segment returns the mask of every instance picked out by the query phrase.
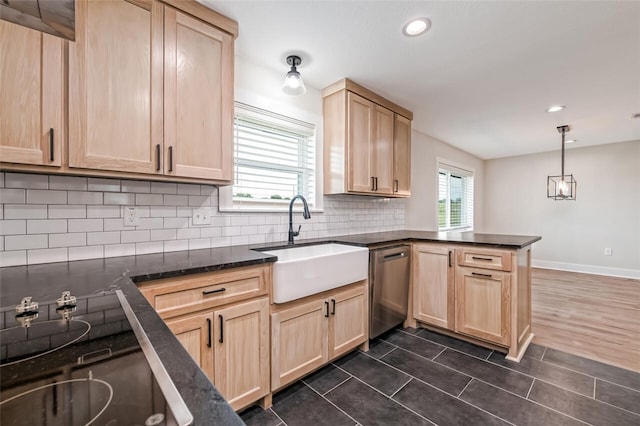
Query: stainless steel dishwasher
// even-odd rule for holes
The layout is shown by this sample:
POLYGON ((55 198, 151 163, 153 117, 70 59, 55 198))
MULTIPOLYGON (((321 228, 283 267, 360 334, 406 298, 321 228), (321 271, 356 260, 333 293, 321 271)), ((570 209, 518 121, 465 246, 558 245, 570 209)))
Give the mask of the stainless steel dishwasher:
POLYGON ((374 338, 388 330, 400 324, 405 320, 407 315, 410 266, 410 245, 397 245, 371 249, 370 255, 370 338, 374 338))

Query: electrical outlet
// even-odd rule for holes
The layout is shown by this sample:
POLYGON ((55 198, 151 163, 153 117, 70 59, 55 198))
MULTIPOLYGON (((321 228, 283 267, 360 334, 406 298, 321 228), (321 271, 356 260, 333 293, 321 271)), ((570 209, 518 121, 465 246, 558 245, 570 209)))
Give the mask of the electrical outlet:
POLYGON ((604 251, 604 255, 607 256, 612 256, 612 248, 605 248, 604 251))
POLYGON ((192 225, 210 225, 211 223, 210 212, 209 208, 204 207, 202 208, 193 210, 192 221, 192 225))
POLYGON ((124 207, 123 218, 123 225, 126 226, 137 226, 140 224, 139 221, 139 216, 138 212, 135 207, 124 207))

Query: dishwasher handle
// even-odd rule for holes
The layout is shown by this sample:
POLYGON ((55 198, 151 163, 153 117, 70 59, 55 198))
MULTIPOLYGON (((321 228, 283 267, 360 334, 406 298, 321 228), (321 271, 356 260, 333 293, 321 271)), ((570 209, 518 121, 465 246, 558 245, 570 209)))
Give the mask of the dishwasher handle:
POLYGON ((401 252, 399 253, 388 255, 383 256, 383 260, 386 262, 388 261, 392 261, 398 259, 406 257, 406 252, 401 252))

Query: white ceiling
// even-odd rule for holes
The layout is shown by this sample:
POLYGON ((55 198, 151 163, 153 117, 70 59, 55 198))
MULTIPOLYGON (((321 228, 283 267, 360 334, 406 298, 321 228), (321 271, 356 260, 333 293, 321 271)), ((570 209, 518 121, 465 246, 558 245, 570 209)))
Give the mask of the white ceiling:
POLYGON ((568 123, 573 128, 566 138, 579 140, 567 148, 574 148, 640 139, 640 118, 631 119, 631 114, 640 113, 640 1, 438 1, 289 1, 199 0, 204 4, 239 22, 240 34, 236 43, 236 55, 284 74, 288 69, 284 59, 290 52, 301 54, 303 61, 299 68, 306 85, 321 89, 342 78, 348 77, 414 112, 414 128, 484 159, 555 150, 561 148, 556 126, 568 123), (432 20, 432 29, 421 37, 405 38, 400 29, 409 19, 422 16, 432 20), (554 104, 567 105, 566 110, 553 114, 544 111, 554 104))

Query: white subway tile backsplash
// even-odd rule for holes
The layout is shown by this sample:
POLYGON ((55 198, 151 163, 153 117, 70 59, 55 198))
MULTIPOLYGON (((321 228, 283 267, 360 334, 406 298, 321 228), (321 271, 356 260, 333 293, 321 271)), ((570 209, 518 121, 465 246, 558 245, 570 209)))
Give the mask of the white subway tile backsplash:
POLYGON ((104 231, 111 231, 132 230, 136 228, 134 227, 124 226, 124 222, 123 218, 106 218, 103 220, 104 226, 104 231))
POLYGON ((177 237, 177 229, 158 229, 156 230, 150 230, 150 240, 152 241, 175 240, 177 237))
POLYGON ((27 250, 27 262, 30 264, 50 263, 57 262, 62 262, 68 260, 68 253, 67 248, 54 248, 52 249, 45 249, 27 250))
POLYGON ((6 250, 16 250, 33 249, 48 248, 48 236, 45 234, 38 235, 13 235, 5 237, 5 242, 6 250))
POLYGON ((0 267, 5 267, 23 265, 27 264, 27 259, 26 250, 21 250, 19 251, 4 251, 0 252, 0 267))
POLYGON ((150 208, 150 217, 158 218, 167 217, 177 217, 177 208, 174 206, 154 206, 150 208))
POLYGON ((86 233, 67 233, 65 234, 53 234, 49 235, 49 248, 62 247, 82 246, 86 246, 87 242, 86 233))
POLYGON ((177 186, 177 194, 188 195, 201 195, 200 185, 192 184, 180 184, 180 182, 177 186))
POLYGON ((74 247, 68 247, 68 255, 69 261, 81 260, 88 259, 100 258, 104 257, 104 249, 102 245, 98 246, 74 247))
POLYGON ((86 205, 48 205, 48 218, 52 219, 59 218, 86 218, 86 205))
POLYGON ((197 239, 189 239, 189 250, 210 248, 210 242, 211 242, 210 238, 201 238, 197 239))
POLYGON ((121 187, 120 180, 118 179, 91 178, 90 178, 88 178, 88 190, 91 191, 116 192, 119 192, 121 187))
POLYGON ((188 240, 170 240, 168 241, 164 241, 163 244, 163 251, 166 252, 180 251, 184 250, 188 250, 188 240))
MULTIPOLYGON (((162 183, 144 181, 7 173, 0 172, 0 266, 102 257, 110 257, 145 253, 225 246, 241 244, 258 244, 284 241, 287 237, 288 217, 286 212, 276 213, 218 212, 218 189, 210 185, 162 183), (125 227, 122 218, 122 206, 135 206, 141 223, 134 227, 125 227), (194 209, 209 206, 211 213, 211 224, 194 226, 191 220, 194 209)), ((295 212, 294 225, 302 224, 301 238, 330 237, 336 235, 404 229, 404 200, 374 200, 353 196, 332 196, 324 198, 324 213, 313 212, 311 220, 302 220, 300 212, 295 212)))
POLYGON ((200 238, 201 234, 200 233, 200 229, 198 228, 185 228, 181 229, 178 229, 176 235, 177 239, 195 239, 200 238))
POLYGON ((94 232, 103 231, 104 228, 102 219, 68 219, 68 228, 69 232, 94 232))
POLYGON ((163 205, 168 206, 187 206, 189 201, 190 196, 184 195, 164 195, 163 205))
POLYGON ((151 193, 166 194, 177 194, 177 183, 155 182, 151 182, 151 193))
POLYGON ((4 204, 4 219, 47 219, 47 205, 37 205, 15 204, 4 204))
POLYGON ((0 203, 6 203, 25 204, 25 195, 26 193, 24 189, 0 189, 0 203))
POLYGON ((4 188, 5 186, 5 174, 4 172, 0 172, 0 188, 4 188))
POLYGON ((104 192, 104 197, 104 201, 103 201, 105 205, 131 205, 135 204, 135 194, 131 193, 104 192))
POLYGON ((29 204, 67 204, 67 192, 58 190, 37 190, 27 189, 26 194, 26 202, 29 204))
POLYGON ((159 205, 163 205, 163 194, 136 194, 136 205, 143 205, 148 206, 159 205))
POLYGON ((137 230, 154 229, 163 229, 164 225, 164 221, 163 218, 140 218, 139 221, 139 226, 136 227, 137 230))
POLYGON ((61 219, 55 219, 39 220, 33 219, 35 220, 27 220, 27 225, 26 230, 28 234, 36 234, 67 233, 67 220, 61 219))
POLYGON ((157 241, 153 242, 144 242, 135 244, 136 255, 155 253, 163 252, 164 246, 162 241, 157 241))
POLYGON ((211 197, 209 196, 201 196, 189 195, 188 198, 188 206, 195 207, 199 207, 210 206, 211 197))
POLYGON ((86 207, 87 211, 87 218, 117 218, 121 217, 121 206, 101 205, 90 205, 86 207))
POLYGON ((121 192, 146 193, 150 193, 150 182, 145 181, 121 180, 121 192))
POLYGON ((172 218, 170 217, 166 217, 162 220, 164 220, 164 228, 175 228, 179 229, 188 227, 189 223, 189 218, 183 217, 172 218))
POLYGON ((5 187, 8 188, 40 189, 49 189, 49 176, 47 175, 34 174, 14 173, 7 172, 5 175, 5 187))
POLYGON ((120 231, 111 231, 109 232, 91 232, 87 233, 87 244, 91 246, 92 245, 119 244, 121 242, 120 237, 120 231))
POLYGON ((49 189, 72 190, 87 191, 87 178, 83 177, 80 177, 51 175, 49 178, 49 189))
POLYGON ((103 192, 73 191, 69 191, 68 196, 68 204, 90 204, 92 205, 103 204, 103 192))
POLYGON ((104 257, 107 258, 111 257, 128 256, 135 255, 135 244, 134 243, 130 244, 126 244, 106 245, 104 247, 104 257))
POLYGON ((146 242, 150 241, 150 230, 141 230, 139 231, 121 231, 121 243, 127 243, 146 242))

